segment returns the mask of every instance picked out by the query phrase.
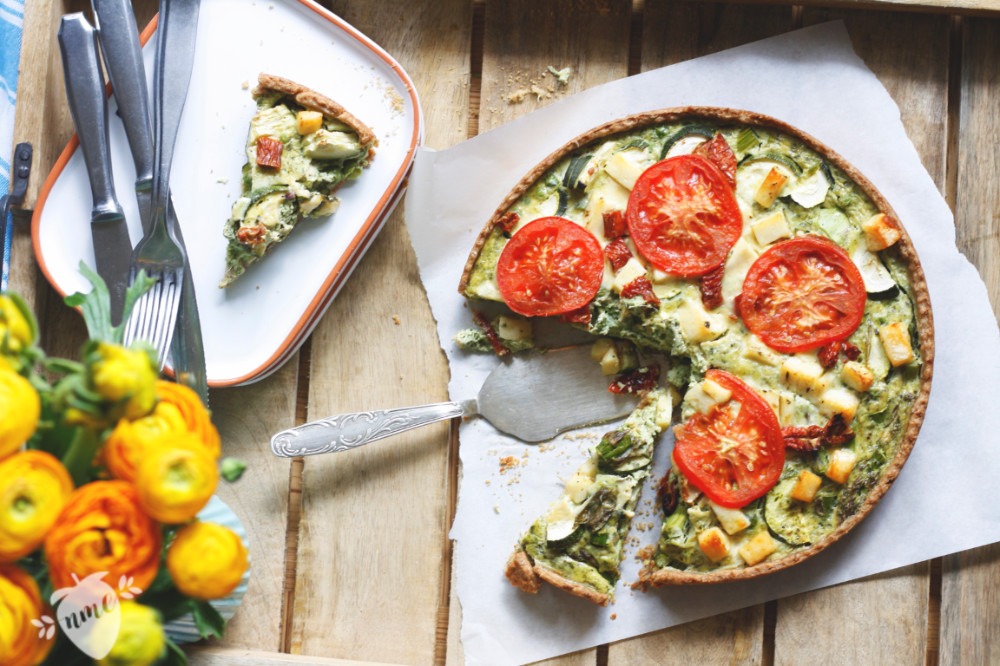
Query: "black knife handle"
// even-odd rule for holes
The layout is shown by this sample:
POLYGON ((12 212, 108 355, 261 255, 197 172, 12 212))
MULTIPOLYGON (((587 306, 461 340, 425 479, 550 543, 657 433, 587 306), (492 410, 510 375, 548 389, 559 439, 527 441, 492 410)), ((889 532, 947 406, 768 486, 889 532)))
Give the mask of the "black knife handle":
POLYGON ((105 64, 126 134, 135 166, 137 180, 152 181, 153 150, 146 74, 136 21, 130 0, 91 0, 105 64))
POLYGON ((122 215, 122 210, 115 196, 110 156, 107 115, 107 103, 99 61, 96 33, 82 13, 74 13, 63 17, 58 33, 68 99, 91 186, 93 197, 93 211, 96 216, 122 215))

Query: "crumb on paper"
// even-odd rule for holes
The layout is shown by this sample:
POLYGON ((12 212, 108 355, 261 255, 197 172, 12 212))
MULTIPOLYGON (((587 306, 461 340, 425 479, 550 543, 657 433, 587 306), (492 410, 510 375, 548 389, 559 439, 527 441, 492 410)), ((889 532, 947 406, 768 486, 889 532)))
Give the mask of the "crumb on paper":
POLYGON ((401 319, 399 315, 398 314, 394 314, 393 313, 392 318, 393 323, 397 326, 401 325, 401 319))
POLYGON ((497 515, 501 514, 500 513, 500 508, 498 504, 494 504, 493 509, 494 513, 497 515))
POLYGON ((241 84, 241 89, 245 90, 249 90, 250 84, 248 80, 244 80, 241 84))
POLYGON ((617 613, 613 613, 610 615, 610 619, 612 620, 616 620, 617 618, 617 613))
POLYGON ((229 180, 228 178, 218 178, 217 180, 216 178, 216 183, 225 185, 228 184, 229 180))
POLYGON ((513 456, 505 456, 500 459, 500 472, 505 473, 517 467, 521 464, 517 458, 513 456))

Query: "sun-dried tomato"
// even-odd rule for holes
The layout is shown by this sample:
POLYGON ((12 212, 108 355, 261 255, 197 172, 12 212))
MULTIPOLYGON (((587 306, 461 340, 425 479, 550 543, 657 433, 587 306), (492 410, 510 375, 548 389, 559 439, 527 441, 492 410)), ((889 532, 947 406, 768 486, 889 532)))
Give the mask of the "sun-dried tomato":
POLYGON ((494 351, 499 356, 505 356, 510 353, 509 350, 503 343, 493 326, 481 312, 473 311, 473 319, 476 324, 483 332, 494 351))
POLYGON ((640 275, 627 284, 622 290, 620 295, 624 298, 629 298, 635 296, 642 296, 647 303, 658 306, 660 302, 658 298, 653 291, 652 284, 646 276, 640 275))
POLYGON ((834 414, 825 426, 816 425, 804 426, 790 426, 782 429, 786 447, 794 450, 810 452, 816 451, 823 447, 835 447, 845 444, 854 438, 854 432, 849 428, 846 420, 842 414, 834 414))
POLYGON ((628 261, 633 256, 625 241, 621 238, 617 238, 604 248, 605 255, 614 271, 619 271, 628 261))
POLYGON ((665 516, 670 516, 675 510, 679 500, 679 492, 674 475, 668 473, 664 475, 659 484, 657 490, 657 500, 665 516))
POLYGON ((281 157, 283 149, 283 143, 277 139, 267 136, 262 136, 257 139, 256 146, 256 162, 258 166, 280 169, 281 165, 281 157))
POLYGON ((722 282, 724 274, 724 263, 701 276, 700 283, 700 289, 703 304, 707 310, 712 310, 721 306, 723 302, 722 291, 722 282))
POLYGON ((616 394, 639 394, 653 389, 657 384, 659 378, 660 370, 659 365, 650 365, 626 371, 618 374, 609 386, 609 391, 616 394))
POLYGON ((735 180, 737 165, 737 161, 735 155, 727 142, 721 133, 717 133, 714 138, 701 144, 695 148, 694 153, 701 155, 707 158, 717 165, 726 177, 731 186, 735 187, 735 180))
POLYGON ((843 341, 842 344, 842 350, 845 355, 848 359, 853 361, 858 359, 860 355, 860 349, 855 345, 849 342, 843 341))
POLYGON ((513 231, 517 225, 520 219, 518 214, 512 211, 505 214, 498 220, 497 224, 505 234, 509 236, 513 231))
POLYGON ((841 341, 834 341, 819 348, 818 357, 819 361, 824 369, 829 369, 835 366, 838 358, 841 346, 841 341))
POLYGON ((619 238, 627 234, 627 227, 623 211, 619 210, 612 210, 603 212, 603 220, 605 233, 605 237, 610 240, 619 238))
POLYGON ((261 243, 265 240, 266 230, 262 225, 255 225, 253 226, 244 226, 239 228, 236 233, 237 240, 246 245, 253 247, 261 243))

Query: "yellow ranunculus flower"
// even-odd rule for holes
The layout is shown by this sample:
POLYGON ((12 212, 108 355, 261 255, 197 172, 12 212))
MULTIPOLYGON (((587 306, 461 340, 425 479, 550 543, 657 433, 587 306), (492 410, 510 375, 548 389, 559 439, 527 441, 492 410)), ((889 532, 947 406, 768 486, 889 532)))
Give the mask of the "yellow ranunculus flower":
POLYGON ((34 334, 33 326, 17 303, 9 295, 1 295, 0 300, 0 349, 16 353, 21 351, 33 342, 34 334))
POLYGON ((206 450, 198 438, 188 432, 181 437, 161 443, 148 452, 138 467, 135 482, 141 507, 149 516, 162 523, 173 524, 183 523, 193 519, 208 502, 215 490, 219 476, 216 461, 206 450))
POLYGON ((0 461, 0 562, 12 562, 29 554, 40 546, 73 491, 73 484, 68 473, 59 460, 47 453, 35 450, 27 450, 0 461))
POLYGON ((155 446, 195 445, 206 450, 215 459, 221 454, 221 441, 217 430, 211 422, 209 413, 193 390, 185 386, 158 379, 156 383, 156 394, 158 401, 152 414, 135 420, 121 419, 104 444, 103 459, 109 471, 115 478, 134 482, 139 461, 155 446), (195 435, 197 440, 184 436, 187 434, 195 435))
POLYGON ((183 594, 197 599, 208 600, 225 597, 237 587, 249 564, 247 551, 240 537, 233 531, 221 525, 205 522, 194 522, 180 530, 176 535, 167 552, 167 567, 175 585, 183 594))
POLYGON ((39 620, 45 611, 37 585, 32 577, 18 567, 11 565, 0 565, 0 664, 7 666, 35 666, 43 661, 54 642, 39 636, 39 630, 31 624, 31 620, 39 620))
POLYGON ((147 415, 153 410, 156 400, 155 384, 157 377, 157 371, 145 350, 125 348, 117 345, 102 342, 97 345, 98 358, 92 367, 92 380, 93 389, 106 400, 122 405, 123 410, 121 416, 130 419, 135 419, 147 415))
POLYGON ((0 460, 17 451, 35 431, 40 417, 41 403, 37 392, 27 379, 12 371, 0 369, 0 460))
POLYGON ((156 610, 133 601, 121 601, 120 606, 121 623, 117 637, 109 653, 96 663, 100 666, 151 666, 163 656, 165 648, 165 634, 159 614, 156 610))

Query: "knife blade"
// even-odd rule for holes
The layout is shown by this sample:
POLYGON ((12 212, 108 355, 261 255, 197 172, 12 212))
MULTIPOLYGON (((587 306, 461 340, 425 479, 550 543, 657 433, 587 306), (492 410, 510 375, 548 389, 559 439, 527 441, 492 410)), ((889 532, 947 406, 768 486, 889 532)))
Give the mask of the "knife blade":
POLYGON ((106 283, 110 295, 111 321, 114 326, 121 322, 125 299, 132 249, 125 217, 115 193, 110 158, 107 104, 99 60, 99 54, 95 31, 81 12, 62 17, 58 38, 62 55, 65 83, 71 112, 84 159, 93 197, 91 227, 97 272, 106 283))
MULTIPOLYGON (((105 63, 121 116, 135 166, 136 176, 135 189, 143 230, 148 233, 151 223, 151 201, 153 158, 153 145, 146 74, 136 21, 129 0, 93 0, 92 4, 105 63)), ((178 316, 170 350, 170 357, 176 380, 195 390, 207 407, 208 403, 207 373, 201 325, 190 262, 185 268, 178 316)), ((168 197, 166 222, 180 245, 186 249, 172 200, 168 197)))

